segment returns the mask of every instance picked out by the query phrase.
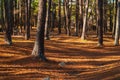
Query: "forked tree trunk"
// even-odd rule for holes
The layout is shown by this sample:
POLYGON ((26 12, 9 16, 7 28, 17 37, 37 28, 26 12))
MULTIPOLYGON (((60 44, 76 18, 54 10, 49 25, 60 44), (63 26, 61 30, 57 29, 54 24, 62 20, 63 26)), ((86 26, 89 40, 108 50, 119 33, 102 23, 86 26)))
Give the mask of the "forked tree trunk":
POLYGON ((39 0, 39 7, 38 16, 37 29, 36 39, 34 45, 33 52, 32 50, 32 55, 33 55, 40 58, 41 60, 45 61, 46 59, 45 55, 44 54, 44 35, 45 27, 46 13, 46 2, 48 1, 44 0, 39 0))

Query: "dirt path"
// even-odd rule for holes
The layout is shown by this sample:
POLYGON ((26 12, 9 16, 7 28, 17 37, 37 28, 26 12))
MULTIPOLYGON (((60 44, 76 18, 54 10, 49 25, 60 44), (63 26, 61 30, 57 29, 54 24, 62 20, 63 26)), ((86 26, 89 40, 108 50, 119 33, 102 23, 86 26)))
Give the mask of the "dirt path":
POLYGON ((31 40, 27 41, 26 42, 22 36, 15 36, 13 40, 14 42, 15 43, 11 46, 5 45, 5 43, 3 43, 3 39, 4 38, 0 37, 0 80, 42 80, 46 77, 50 77, 51 80, 120 80, 120 46, 115 47, 111 45, 113 45, 113 41, 114 40, 105 38, 104 41, 105 47, 101 48, 96 47, 97 43, 97 39, 93 38, 90 39, 85 41, 81 41, 80 38, 76 37, 68 37, 64 35, 59 35, 61 36, 52 36, 50 41, 46 41, 45 44, 46 50, 45 48, 47 58, 51 61, 46 62, 42 62, 38 59, 34 58, 30 55, 33 47, 34 41, 32 38, 31 40), (64 66, 60 66, 60 63, 64 63, 64 66))

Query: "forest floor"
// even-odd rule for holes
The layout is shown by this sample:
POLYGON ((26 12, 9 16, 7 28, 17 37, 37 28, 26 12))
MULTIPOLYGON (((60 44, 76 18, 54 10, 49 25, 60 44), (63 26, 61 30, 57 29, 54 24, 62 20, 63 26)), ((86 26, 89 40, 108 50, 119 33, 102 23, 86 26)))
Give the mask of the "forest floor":
MULTIPOLYGON (((4 40, 3 35, 0 35, 0 80, 44 80, 48 78, 50 78, 50 80, 120 80, 120 46, 115 47, 114 44, 113 46, 114 41, 112 38, 108 38, 104 37, 104 47, 97 47, 97 38, 91 36, 86 40, 82 41, 81 39, 80 41, 80 37, 71 36, 69 37, 63 34, 59 35, 53 35, 51 36, 51 40, 45 41, 45 54, 47 58, 50 61, 46 62, 43 62, 37 58, 32 57, 31 54, 33 48, 34 42, 34 38, 25 41, 23 36, 13 36, 13 45, 9 46, 4 43, 4 40)), ((34 34, 31 35, 34 36, 34 34)))

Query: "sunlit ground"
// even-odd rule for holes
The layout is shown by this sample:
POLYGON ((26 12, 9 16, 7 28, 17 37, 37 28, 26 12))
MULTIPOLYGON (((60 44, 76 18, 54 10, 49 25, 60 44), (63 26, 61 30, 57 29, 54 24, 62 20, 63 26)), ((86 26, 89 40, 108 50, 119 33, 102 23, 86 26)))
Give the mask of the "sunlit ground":
POLYGON ((25 41, 23 36, 13 36, 13 42, 14 42, 12 46, 9 46, 4 43, 3 35, 0 35, 0 80, 42 80, 47 77, 50 77, 51 80, 120 80, 120 46, 115 47, 114 45, 113 47, 114 42, 112 38, 107 38, 105 35, 104 42, 104 47, 98 47, 97 44, 97 38, 93 37, 88 37, 88 39, 83 41, 79 39, 81 38, 79 37, 75 37, 71 36, 69 37, 65 35, 61 34, 63 35, 57 35, 51 36, 51 40, 47 41, 45 41, 45 53, 46 57, 50 60, 47 62, 42 62, 40 59, 32 57, 31 54, 34 43, 34 39, 33 38, 28 41, 26 39, 25 41), (58 65, 62 62, 64 62, 64 66, 62 66, 58 65))

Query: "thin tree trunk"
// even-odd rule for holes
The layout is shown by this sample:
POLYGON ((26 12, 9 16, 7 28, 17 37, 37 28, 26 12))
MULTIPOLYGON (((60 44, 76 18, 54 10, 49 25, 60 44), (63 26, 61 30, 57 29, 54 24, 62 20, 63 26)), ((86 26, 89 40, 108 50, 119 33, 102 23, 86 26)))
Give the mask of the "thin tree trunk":
MULTIPOLYGON (((83 27, 83 0, 79 0, 79 14, 80 14, 80 21, 79 21, 80 24, 79 24, 80 28, 82 28, 83 27)), ((81 30, 81 29, 80 29, 81 30)), ((80 32, 81 32, 81 31, 80 32)))
POLYGON ((63 0, 63 6, 64 18, 64 26, 65 32, 67 35, 67 27, 66 22, 66 18, 65 5, 65 0, 63 0))
POLYGON ((117 9, 117 16, 116 25, 115 36, 115 40, 114 45, 117 46, 119 45, 119 41, 120 31, 120 0, 118 0, 117 9))
POLYGON ((113 23, 112 36, 113 38, 115 34, 116 25, 116 21, 117 13, 116 15, 117 11, 117 1, 119 0, 115 0, 114 5, 114 14, 113 23))
POLYGON ((103 0, 98 0, 97 4, 98 2, 98 12, 97 10, 98 18, 98 46, 103 46, 103 0))
POLYGON ((65 0, 65 8, 66 20, 66 25, 67 29, 66 27, 67 31, 67 35, 70 36, 71 35, 70 28, 70 15, 69 11, 70 13, 69 8, 69 0, 65 0))
POLYGON ((79 34, 79 29, 80 31, 79 26, 79 0, 76 0, 76 21, 75 19, 76 23, 76 25, 75 23, 76 27, 75 29, 76 35, 77 37, 79 34))
POLYGON ((59 11, 58 16, 59 20, 58 25, 58 34, 61 34, 61 0, 59 0, 59 1, 58 5, 59 3, 58 7, 59 5, 59 11))
POLYGON ((1 7, 0 5, 1 9, 1 22, 3 32, 5 29, 5 25, 4 12, 3 6, 4 4, 3 5, 4 1, 5 0, 1 0, 1 7))
POLYGON ((26 16, 25 20, 26 24, 25 22, 25 31, 26 29, 25 38, 27 40, 29 40, 30 36, 30 24, 31 12, 31 0, 26 0, 25 7, 25 16, 26 14, 25 18, 26 16))
POLYGON ((45 30, 45 39, 48 40, 50 39, 49 34, 49 30, 51 26, 50 24, 51 22, 51 1, 53 0, 48 0, 48 4, 47 13, 46 19, 45 30))
POLYGON ((85 38, 86 29, 87 25, 87 18, 88 12, 89 0, 86 0, 85 9, 84 19, 83 24, 83 31, 81 37, 82 40, 86 39, 85 38))

